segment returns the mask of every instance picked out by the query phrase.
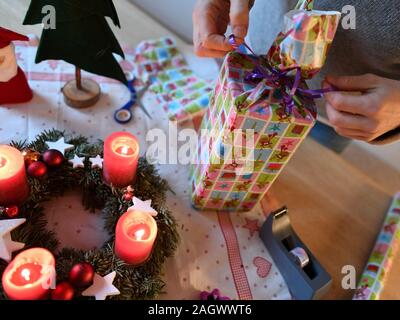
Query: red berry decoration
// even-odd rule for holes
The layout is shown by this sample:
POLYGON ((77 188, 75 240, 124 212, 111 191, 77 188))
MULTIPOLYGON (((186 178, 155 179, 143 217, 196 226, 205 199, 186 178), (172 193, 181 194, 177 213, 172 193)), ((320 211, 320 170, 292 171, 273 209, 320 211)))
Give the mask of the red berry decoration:
POLYGON ((65 160, 64 156, 60 151, 56 150, 48 150, 44 152, 42 156, 44 162, 50 167, 59 167, 65 160))
POLYGON ((128 186, 123 196, 123 200, 128 202, 132 200, 134 196, 134 188, 132 186, 128 186))
POLYGON ((124 201, 127 201, 128 202, 132 200, 133 198, 133 194, 129 193, 125 193, 123 197, 124 201))
POLYGON ((13 218, 17 216, 18 216, 19 210, 20 209, 16 206, 10 206, 12 207, 8 207, 5 209, 5 213, 9 218, 13 218))
POLYGON ((78 288, 80 288, 87 287, 91 285, 93 281, 95 271, 92 265, 84 262, 85 263, 79 263, 73 266, 69 274, 69 280, 71 284, 78 288))
POLYGON ((27 171, 30 176, 36 178, 40 178, 44 177, 47 173, 47 167, 43 162, 39 161, 38 161, 30 164, 27 171))
POLYGON ((72 300, 74 297, 75 293, 75 289, 67 282, 62 282, 57 284, 55 289, 51 291, 51 299, 54 300, 72 300))
POLYGON ((22 151, 22 155, 24 156, 25 165, 28 166, 32 163, 38 161, 39 161, 41 155, 40 154, 40 153, 31 149, 26 149, 22 151))

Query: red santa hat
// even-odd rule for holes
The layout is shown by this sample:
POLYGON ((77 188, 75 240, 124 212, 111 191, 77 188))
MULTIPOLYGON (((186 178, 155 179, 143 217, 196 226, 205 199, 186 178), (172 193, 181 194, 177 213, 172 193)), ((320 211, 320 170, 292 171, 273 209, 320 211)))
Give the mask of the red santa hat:
POLYGON ((0 27, 0 49, 1 49, 8 46, 13 41, 29 41, 29 39, 28 37, 23 35, 4 28, 0 27))

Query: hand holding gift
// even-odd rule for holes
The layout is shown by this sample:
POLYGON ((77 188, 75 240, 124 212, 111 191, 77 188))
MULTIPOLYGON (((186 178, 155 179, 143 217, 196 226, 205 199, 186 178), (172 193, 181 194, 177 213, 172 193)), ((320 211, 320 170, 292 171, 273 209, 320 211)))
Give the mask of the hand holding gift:
MULTIPOLYGON (((326 90, 309 90, 304 80, 314 77, 322 67, 335 35, 340 16, 339 12, 312 11, 303 9, 290 11, 287 15, 285 27, 274 43, 266 57, 233 52, 229 53, 225 60, 212 97, 210 107, 201 124, 207 138, 201 139, 197 162, 193 167, 192 192, 193 205, 198 209, 209 210, 247 211, 253 208, 269 189, 308 134, 315 123, 316 119, 314 98, 321 97, 326 90)), ((236 47, 241 43, 234 34, 229 40, 232 47, 236 47)))
MULTIPOLYGON (((400 92, 400 82, 374 75, 364 75, 357 77, 328 78, 324 86, 333 85, 340 91, 346 91, 346 93, 337 93, 326 95, 328 119, 339 135, 349 138, 371 142, 375 140, 383 140, 388 141, 396 129, 400 128, 399 98, 400 92), (363 93, 355 97, 354 92, 363 93)), ((247 34, 249 22, 249 10, 253 1, 245 0, 231 1, 199 0, 193 14, 194 26, 194 40, 196 53, 201 56, 221 57, 232 50, 224 36, 230 22, 235 37, 240 44, 247 34)), ((299 1, 298 9, 313 10, 313 0, 299 1)), ((286 26, 284 32, 289 30, 287 26, 294 20, 286 17, 286 26)), ((314 47, 309 53, 316 52, 322 48, 314 47)), ((287 51, 291 49, 284 44, 280 47, 287 51)), ((310 59, 305 55, 296 57, 301 59, 310 59)), ((323 61, 317 60, 313 63, 323 65, 323 61)), ((311 24, 317 21, 310 18, 311 24)), ((292 40, 288 40, 289 45, 293 44, 292 40)), ((324 59, 324 54, 318 56, 324 59)), ((292 55, 296 56, 296 52, 292 55)))
POLYGON ((340 92, 329 93, 325 95, 327 102, 326 107, 328 119, 335 129, 337 133, 348 138, 366 141, 370 142, 393 130, 400 127, 400 81, 388 79, 371 74, 341 77, 328 76, 323 86, 334 85, 340 92))
POLYGON ((243 41, 247 34, 249 22, 249 11, 254 0, 232 0, 228 1, 214 0, 198 0, 193 13, 194 33, 194 44, 196 54, 200 56, 215 57, 222 57, 227 53, 232 51, 232 47, 228 40, 224 35, 229 24, 231 25, 233 34, 239 41, 243 41))

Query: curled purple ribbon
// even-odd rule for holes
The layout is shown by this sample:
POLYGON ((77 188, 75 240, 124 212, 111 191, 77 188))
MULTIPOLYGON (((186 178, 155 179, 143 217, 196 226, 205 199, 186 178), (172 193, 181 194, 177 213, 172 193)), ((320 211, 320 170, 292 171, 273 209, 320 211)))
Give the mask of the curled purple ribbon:
MULTIPOLYGON (((287 113, 291 114, 296 104, 295 99, 296 95, 306 97, 312 99, 322 98, 325 93, 336 91, 336 89, 331 86, 327 88, 315 90, 300 88, 301 80, 301 71, 300 67, 292 68, 282 71, 276 69, 269 65, 263 66, 259 61, 255 60, 253 61, 256 65, 252 72, 249 72, 246 76, 245 80, 248 81, 259 82, 265 79, 274 87, 282 89, 283 101, 287 113), (295 71, 295 77, 292 76, 293 71, 295 71), (290 91, 286 89, 290 87, 290 91)), ((242 46, 237 43, 236 37, 232 34, 229 38, 229 42, 235 50, 242 46)), ((253 56, 258 57, 252 49, 244 42, 242 44, 253 56)))

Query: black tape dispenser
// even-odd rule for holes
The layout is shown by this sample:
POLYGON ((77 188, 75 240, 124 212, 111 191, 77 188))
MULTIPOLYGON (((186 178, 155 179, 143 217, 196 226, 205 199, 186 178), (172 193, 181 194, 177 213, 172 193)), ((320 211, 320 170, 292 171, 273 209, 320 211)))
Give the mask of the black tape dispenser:
POLYGON ((331 277, 326 271, 296 234, 291 225, 288 213, 288 209, 285 207, 270 214, 263 226, 260 232, 260 236, 271 256, 284 278, 293 297, 298 300, 316 300, 321 298, 329 289, 332 281, 331 277))

